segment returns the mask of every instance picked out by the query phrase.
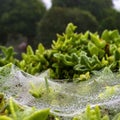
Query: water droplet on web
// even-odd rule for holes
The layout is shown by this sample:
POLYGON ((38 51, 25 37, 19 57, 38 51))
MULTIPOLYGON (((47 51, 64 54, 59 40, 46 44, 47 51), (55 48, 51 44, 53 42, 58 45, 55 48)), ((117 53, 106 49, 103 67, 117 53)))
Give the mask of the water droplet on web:
POLYGON ((86 106, 86 105, 90 104, 92 106, 98 105, 103 106, 111 110, 115 110, 119 112, 120 112, 120 75, 116 73, 111 73, 111 71, 107 71, 106 75, 105 72, 100 71, 90 79, 86 81, 78 83, 65 83, 55 82, 54 80, 48 79, 47 81, 50 92, 47 92, 45 78, 48 74, 47 71, 43 73, 38 76, 33 76, 20 70, 20 69, 13 65, 10 66, 12 67, 8 66, 1 68, 0 69, 0 73, 2 72, 0 75, 0 91, 4 93, 8 99, 11 95, 17 102, 23 105, 28 106, 34 106, 39 109, 47 108, 47 107, 51 108, 51 112, 57 115, 65 117, 72 117, 76 115, 85 110, 86 106), (35 86, 36 90, 37 88, 41 90, 41 96, 40 98, 36 98, 31 95, 29 91, 30 91, 31 87, 30 83, 31 83, 35 86), (3 68, 7 70, 7 74, 3 73, 3 68))

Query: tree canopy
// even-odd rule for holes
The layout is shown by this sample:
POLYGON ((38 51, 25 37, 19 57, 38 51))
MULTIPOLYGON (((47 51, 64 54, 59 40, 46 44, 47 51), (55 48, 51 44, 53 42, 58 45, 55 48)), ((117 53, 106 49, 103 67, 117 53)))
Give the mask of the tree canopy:
POLYGON ((9 34, 13 34, 20 33, 26 36, 35 36, 36 32, 36 23, 41 19, 44 14, 46 10, 44 3, 40 0, 0 0, 0 32, 1 38, 3 34, 7 36, 9 34))
MULTIPOLYGON (((92 5, 93 7, 92 3, 96 3, 96 4, 104 6, 102 7, 104 8, 108 8, 113 6, 113 4, 112 0, 99 0, 101 1, 95 0, 75 0, 77 1, 71 0, 52 0, 52 6, 55 7, 53 6, 66 7, 71 7, 69 8, 73 7, 86 8, 84 9, 88 8, 92 5)), ((94 6, 95 8, 98 6, 94 6)))
POLYGON ((48 12, 47 10, 47 12, 40 22, 39 26, 38 27, 38 33, 37 40, 42 43, 47 47, 50 47, 50 45, 53 39, 56 39, 56 34, 59 33, 57 34, 62 34, 62 33, 66 27, 69 22, 71 22, 78 26, 78 27, 77 31, 80 32, 85 32, 86 30, 95 31, 98 29, 98 24, 94 16, 91 15, 88 11, 84 11, 77 8, 72 9, 66 8, 56 7, 51 8, 48 12))
POLYGON ((108 16, 102 20, 99 26, 99 31, 102 31, 106 29, 112 30, 116 29, 120 30, 120 21, 119 23, 120 19, 120 12, 119 12, 115 10, 109 10, 108 12, 108 16))
POLYGON ((90 12, 95 16, 96 16, 97 19, 100 20, 104 17, 106 13, 106 9, 109 9, 113 7, 113 5, 112 0, 74 0, 76 1, 72 0, 52 0, 52 4, 54 8, 56 6, 63 7, 67 7, 71 8, 76 7, 81 9, 86 10, 90 12))

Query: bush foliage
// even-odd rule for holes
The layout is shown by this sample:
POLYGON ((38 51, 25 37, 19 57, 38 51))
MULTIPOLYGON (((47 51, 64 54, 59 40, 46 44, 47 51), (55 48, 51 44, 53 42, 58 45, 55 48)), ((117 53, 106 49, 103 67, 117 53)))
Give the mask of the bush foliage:
MULTIPOLYGON (((27 48, 27 52, 22 54, 22 60, 16 62, 17 65, 23 70, 28 73, 33 74, 39 73, 45 70, 49 69, 50 73, 49 75, 51 78, 62 79, 70 79, 74 80, 74 78, 80 80, 84 80, 89 78, 91 73, 95 70, 100 70, 105 67, 109 67, 112 71, 119 71, 120 69, 120 35, 118 30, 114 30, 112 31, 108 30, 104 30, 100 36, 98 33, 93 33, 89 31, 87 31, 84 33, 81 32, 79 33, 75 31, 77 27, 70 23, 66 28, 64 33, 61 35, 57 34, 57 40, 54 40, 51 45, 52 49, 45 49, 45 47, 41 44, 39 44, 37 49, 36 49, 34 53, 33 49, 29 46, 27 48)), ((6 61, 11 61, 11 57, 8 58, 8 59, 2 59, 5 60, 4 63, 9 63, 6 61)), ((5 58, 8 56, 5 53, 5 58)), ((7 51, 9 50, 4 50, 7 51)))

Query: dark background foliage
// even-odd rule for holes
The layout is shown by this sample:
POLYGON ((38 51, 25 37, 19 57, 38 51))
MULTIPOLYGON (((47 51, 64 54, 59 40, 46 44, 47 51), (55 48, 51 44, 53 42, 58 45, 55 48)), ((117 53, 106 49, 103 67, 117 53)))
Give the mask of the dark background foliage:
POLYGON ((96 31, 100 33, 105 29, 109 29, 110 30, 116 29, 120 30, 120 12, 116 11, 113 7, 113 3, 112 0, 59 0, 52 0, 52 5, 50 9, 46 9, 46 8, 42 0, 0 0, 0 43, 1 45, 5 45, 9 43, 13 40, 17 43, 19 37, 15 37, 20 35, 27 38, 27 44, 29 44, 35 49, 38 43, 42 43, 46 46, 44 47, 51 48, 50 43, 51 45, 52 40, 56 40, 56 33, 61 34, 64 32, 65 28, 69 22, 73 22, 78 27, 76 32, 84 32, 89 29, 92 33, 96 31))
POLYGON ((41 19, 44 14, 46 10, 45 5, 39 0, 2 0, 2 1, 0 0, 1 4, 0 2, 0 34, 1 44, 3 44, 4 45, 7 41, 10 34, 14 35, 13 36, 17 34, 21 34, 27 36, 29 40, 28 42, 32 43, 31 42, 31 41, 36 34, 36 23, 41 19))
POLYGON ((87 11, 84 11, 77 8, 69 9, 71 8, 68 8, 54 7, 50 9, 43 18, 40 22, 39 26, 38 27, 38 34, 37 39, 39 40, 40 37, 42 43, 47 47, 50 47, 51 43, 53 39, 56 39, 56 33, 61 34, 63 33, 68 23, 72 22, 73 23, 78 26, 77 31, 78 32, 84 32, 88 30, 95 32, 95 31, 98 27, 98 24, 95 18, 92 14, 87 11))

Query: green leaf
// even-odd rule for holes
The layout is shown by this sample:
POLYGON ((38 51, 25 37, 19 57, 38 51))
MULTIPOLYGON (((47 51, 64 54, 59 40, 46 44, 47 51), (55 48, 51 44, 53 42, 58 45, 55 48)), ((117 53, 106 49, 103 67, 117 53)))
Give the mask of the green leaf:
POLYGON ((43 110, 39 110, 35 112, 29 116, 23 119, 24 120, 47 120, 48 116, 50 112, 50 110, 49 109, 45 109, 43 110))
POLYGON ((0 116, 0 120, 14 120, 9 117, 5 116, 4 116, 0 116))
POLYGON ((92 34, 90 34, 91 40, 96 46, 100 48, 104 48, 106 45, 106 41, 102 39, 100 39, 98 35, 90 33, 92 34))
POLYGON ((120 113, 119 113, 117 114, 116 114, 112 120, 120 120, 120 113))
POLYGON ((38 49, 37 49, 35 54, 43 54, 45 50, 44 46, 40 43, 38 46, 38 49))
POLYGON ((95 44, 91 42, 89 42, 88 45, 88 49, 92 57, 92 55, 97 55, 98 57, 99 53, 99 49, 98 49, 96 45, 95 47, 95 44))
POLYGON ((31 46, 29 44, 27 47, 27 55, 33 55, 34 53, 31 46))
POLYGON ((77 27, 78 26, 74 26, 73 23, 69 23, 66 28, 65 33, 69 35, 70 35, 74 32, 77 27))
POLYGON ((104 30, 102 33, 101 38, 108 41, 109 39, 109 31, 108 30, 104 30))
POLYGON ((114 31, 109 31, 109 32, 111 39, 117 38, 120 37, 119 32, 118 30, 112 30, 114 31))

